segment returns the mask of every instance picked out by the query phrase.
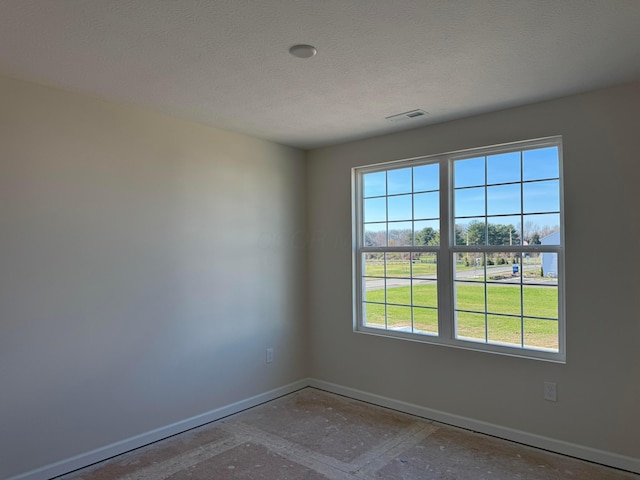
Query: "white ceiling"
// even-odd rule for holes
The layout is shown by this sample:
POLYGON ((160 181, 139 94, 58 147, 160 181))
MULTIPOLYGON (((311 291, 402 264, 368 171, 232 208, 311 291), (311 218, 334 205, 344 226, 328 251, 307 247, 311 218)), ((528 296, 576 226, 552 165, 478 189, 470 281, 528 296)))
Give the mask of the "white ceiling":
POLYGON ((143 106, 188 119, 306 149, 394 131, 640 79, 640 0, 119 0, 1 0, 0 5, 0 74, 143 106), (319 54, 307 61, 290 56, 287 49, 296 42, 316 45, 319 54), (428 119, 391 123, 384 117, 419 108, 429 111, 428 119))

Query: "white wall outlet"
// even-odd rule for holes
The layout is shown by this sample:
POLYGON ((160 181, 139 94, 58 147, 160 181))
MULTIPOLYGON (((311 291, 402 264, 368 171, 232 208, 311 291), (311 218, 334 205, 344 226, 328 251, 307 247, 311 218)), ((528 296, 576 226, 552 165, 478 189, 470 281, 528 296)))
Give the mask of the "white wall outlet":
POLYGON ((270 347, 266 349, 266 363, 272 363, 274 359, 274 352, 273 347, 270 347))
POLYGON ((557 384, 554 382, 544 382, 544 399, 548 401, 551 401, 556 402, 557 400, 557 384))

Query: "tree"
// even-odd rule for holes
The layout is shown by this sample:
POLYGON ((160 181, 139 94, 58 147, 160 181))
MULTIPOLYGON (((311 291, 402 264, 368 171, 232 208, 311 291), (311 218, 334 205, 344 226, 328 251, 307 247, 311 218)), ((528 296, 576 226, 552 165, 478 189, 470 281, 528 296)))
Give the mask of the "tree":
POLYGON ((486 244, 486 237, 485 224, 482 222, 476 220, 469 223, 467 226, 465 233, 465 241, 461 244, 466 245, 481 245, 486 244))
POLYGON ((427 245, 431 246, 439 244, 439 232, 431 227, 426 227, 415 234, 415 245, 427 245))
POLYGON ((393 229, 388 231, 389 246, 396 246, 411 245, 411 236, 412 232, 411 229, 393 229))
POLYGON ((529 242, 530 245, 537 245, 541 244, 540 235, 538 232, 536 232, 531 235, 529 242))
POLYGON ((541 226, 531 221, 527 221, 524 225, 524 229, 523 236, 525 241, 530 245, 541 244, 541 239, 559 230, 558 225, 550 226, 547 225, 541 226))
POLYGON ((512 224, 505 225, 503 224, 488 224, 489 242, 490 245, 520 245, 520 237, 517 231, 512 224))
POLYGON ((364 246, 381 246, 386 245, 386 231, 370 231, 366 230, 364 237, 364 246))
POLYGON ((456 224, 454 229, 455 231, 455 245, 467 245, 466 238, 466 231, 465 227, 460 225, 456 224))
POLYGON ((545 225, 539 229, 539 238, 541 239, 552 234, 559 230, 559 228, 556 224, 556 226, 551 226, 545 225))
POLYGON ((520 245, 520 237, 518 232, 512 224, 507 225, 490 223, 485 227, 484 222, 477 221, 473 221, 468 224, 465 233, 465 238, 461 245, 486 245, 487 233, 488 235, 488 245, 520 245))

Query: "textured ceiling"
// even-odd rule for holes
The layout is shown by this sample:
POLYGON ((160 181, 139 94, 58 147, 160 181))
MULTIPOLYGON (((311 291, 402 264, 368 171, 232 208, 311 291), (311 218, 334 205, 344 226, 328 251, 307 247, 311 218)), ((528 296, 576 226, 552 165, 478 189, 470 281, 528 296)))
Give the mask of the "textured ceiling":
POLYGON ((640 0, 224 0, 1 0, 0 5, 0 74, 143 106, 188 119, 303 148, 312 148, 593 89, 640 78, 640 0), (304 61, 289 55, 288 48, 299 42, 317 46, 318 55, 304 61), (392 123, 384 117, 419 108, 430 112, 426 119, 392 123))

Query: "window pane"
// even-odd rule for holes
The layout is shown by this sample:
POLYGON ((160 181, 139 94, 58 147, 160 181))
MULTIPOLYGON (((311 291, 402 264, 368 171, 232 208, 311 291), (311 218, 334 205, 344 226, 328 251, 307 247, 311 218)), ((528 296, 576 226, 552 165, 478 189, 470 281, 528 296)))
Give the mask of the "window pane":
POLYGON ((384 264, 384 254, 377 252, 369 252, 363 254, 364 275, 369 276, 375 276, 382 277, 385 275, 384 264))
POLYGON ((438 313, 436 309, 420 308, 413 308, 413 312, 414 332, 416 333, 436 335, 438 334, 438 313))
POLYGON ((403 305, 411 305, 411 279, 387 278, 386 283, 386 293, 387 303, 403 305))
POLYGON ((553 252, 544 252, 540 254, 540 276, 544 279, 555 279, 555 283, 557 284, 558 270, 558 257, 557 253, 553 252))
POLYGON ((522 280, 524 284, 537 284, 544 283, 542 275, 542 263, 541 261, 542 257, 540 252, 526 252, 522 254, 521 262, 523 275, 522 280))
POLYGON ((559 172, 558 147, 549 147, 545 148, 532 150, 527 150, 523 152, 523 178, 525 181, 559 177, 559 172))
POLYGON ((508 253, 489 252, 485 254, 487 281, 499 282, 512 281, 517 281, 519 284, 519 274, 513 275, 512 272, 514 271, 513 266, 508 264, 511 260, 508 253))
POLYGON ((560 214, 541 214, 539 215, 524 215, 524 236, 529 244, 560 245, 559 233, 560 221, 560 214))
POLYGON ((454 225, 454 245, 466 245, 468 244, 466 235, 466 231, 469 220, 467 219, 457 219, 456 217, 454 225))
POLYGON ((369 302, 381 303, 385 303, 386 299, 386 288, 385 290, 386 279, 382 278, 377 278, 367 277, 363 300, 369 302))
POLYGON ((370 303, 363 303, 363 325, 368 327, 381 328, 385 328, 385 305, 374 304, 370 303))
POLYGON ((522 344, 521 322, 520 318, 492 315, 487 316, 487 336, 489 342, 499 344, 507 344, 521 346, 522 344))
POLYGON ((363 277, 363 301, 376 302, 384 302, 384 297, 385 279, 376 277, 363 277))
POLYGON ((432 220, 430 221, 418 221, 414 222, 414 239, 415 245, 427 245, 436 246, 440 244, 439 225, 439 220, 432 220))
POLYGON ((455 280, 476 281, 485 282, 485 272, 483 264, 484 254, 476 252, 461 252, 454 255, 455 263, 455 280))
POLYGON ((378 196, 382 196, 386 195, 386 172, 378 172, 366 174, 363 175, 364 194, 364 198, 378 196))
POLYGON ((387 194, 390 195, 406 193, 412 193, 412 168, 403 168, 405 169, 389 170, 387 173, 388 190, 387 194))
POLYGON ((483 156, 478 158, 454 161, 454 188, 485 185, 485 161, 483 156))
POLYGON ((375 223, 371 224, 365 224, 364 241, 364 246, 372 246, 376 247, 381 246, 387 246, 387 230, 386 232, 387 224, 385 223, 375 223))
POLYGON ((385 287, 384 270, 384 253, 367 253, 363 254, 363 268, 364 272, 362 288, 363 301, 381 302, 385 302, 384 291, 385 287))
POLYGON ((488 259, 487 277, 489 281, 513 284, 519 284, 522 271, 521 260, 521 252, 493 252, 487 255, 488 259))
POLYGON ((420 306, 425 306, 437 308, 438 304, 437 293, 437 283, 434 281, 413 279, 413 305, 420 306))
POLYGON ((521 197, 520 184, 509 184, 511 185, 491 186, 487 188, 487 211, 488 215, 516 214, 521 212, 521 197))
POLYGON ((412 320, 412 316, 411 307, 388 305, 387 308, 387 320, 389 329, 411 332, 412 320))
POLYGON ((456 245, 486 245, 486 233, 485 218, 477 218, 475 219, 456 219, 456 245))
POLYGON ((465 312, 456 312, 456 338, 467 340, 485 342, 486 340, 486 334, 485 315, 465 312))
POLYGON ((412 262, 412 272, 413 278, 421 279, 430 279, 435 280, 437 277, 437 254, 428 252, 416 252, 411 254, 412 262))
POLYGON ((500 217, 490 217, 487 219, 488 223, 488 244, 491 245, 521 245, 519 228, 521 216, 502 216, 500 217))
POLYGON ((559 199, 559 180, 552 180, 550 181, 545 181, 526 183, 523 186, 523 213, 549 212, 558 212, 560 208, 559 199))
POLYGON ((512 152, 487 157, 487 183, 492 184, 514 182, 520 182, 521 178, 521 173, 520 152, 512 152))
POLYGON ((543 320, 524 318, 524 343, 525 347, 533 348, 548 349, 554 351, 558 351, 559 346, 558 337, 558 322, 554 320, 543 320))
POLYGON ((364 219, 365 223, 374 222, 382 222, 386 221, 386 202, 385 198, 372 198, 364 201, 364 219))
POLYGON ((523 288, 523 311, 525 316, 540 317, 558 319, 558 290, 556 286, 539 286, 525 285, 523 288))
POLYGON ((406 252, 389 252, 385 254, 386 260, 386 276, 390 277, 409 278, 411 275, 411 268, 410 253, 406 252))
POLYGON ((477 312, 485 312, 485 285, 482 283, 455 281, 455 308, 458 310, 467 310, 477 312))
MULTIPOLYGON (((507 280, 502 284, 487 284, 487 308, 490 313, 495 313, 521 315, 520 284, 509 284, 507 280)), ((508 275, 511 275, 510 271, 508 275)))
POLYGON ((435 219, 439 218, 439 192, 432 192, 414 195, 414 219, 435 219))
POLYGON ((412 220, 412 195, 399 195, 401 196, 388 197, 388 217, 390 221, 397 220, 412 220))
POLYGON ((415 192, 435 190, 439 190, 439 164, 431 164, 413 168, 413 189, 415 192))
POLYGON ((481 216, 485 215, 485 187, 480 188, 472 188, 455 190, 455 217, 466 217, 481 216))
POLYGON ((389 230, 388 235, 388 240, 389 246, 412 246, 412 222, 390 222, 388 225, 389 230))

